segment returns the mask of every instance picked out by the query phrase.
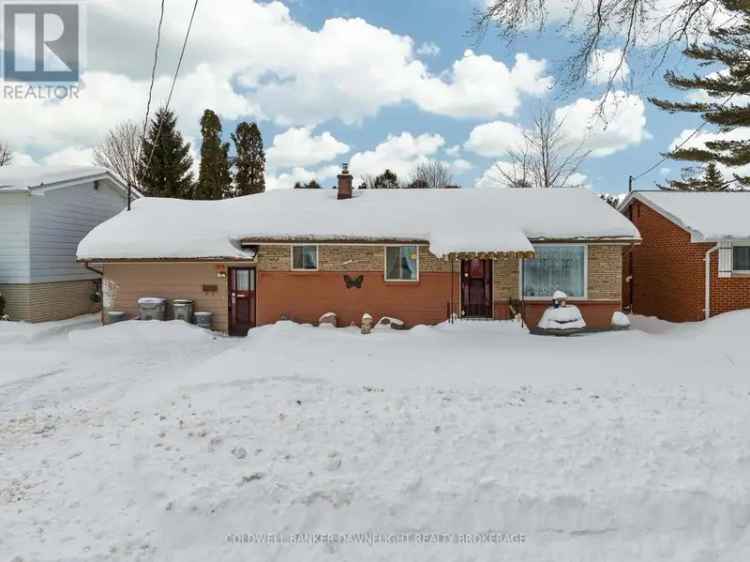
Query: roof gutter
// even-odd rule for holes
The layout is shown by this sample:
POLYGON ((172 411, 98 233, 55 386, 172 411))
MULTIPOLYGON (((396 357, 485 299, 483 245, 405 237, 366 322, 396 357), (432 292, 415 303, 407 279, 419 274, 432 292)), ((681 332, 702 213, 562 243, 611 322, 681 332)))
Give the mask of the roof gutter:
POLYGON ((707 251, 704 258, 705 266, 705 306, 704 311, 705 319, 709 319, 711 310, 711 254, 719 250, 720 246, 718 243, 707 251))
POLYGON ((86 269, 95 273, 100 276, 104 276, 103 271, 98 270, 90 266, 88 261, 84 261, 83 264, 86 269))

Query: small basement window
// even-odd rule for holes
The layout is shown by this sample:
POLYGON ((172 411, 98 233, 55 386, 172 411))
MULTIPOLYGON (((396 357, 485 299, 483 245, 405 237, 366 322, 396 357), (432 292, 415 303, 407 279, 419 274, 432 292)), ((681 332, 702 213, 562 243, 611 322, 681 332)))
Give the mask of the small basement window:
POLYGON ((318 247, 315 245, 298 245, 292 247, 292 270, 303 271, 314 271, 318 269, 318 247))
POLYGON ((733 248, 733 270, 739 272, 750 273, 750 245, 735 245, 733 248))
POLYGON ((579 245, 541 245, 535 247, 535 258, 523 260, 523 296, 534 298, 551 298, 556 291, 562 291, 572 298, 584 298, 586 294, 586 247, 579 245))
POLYGON ((409 246, 390 246, 386 247, 386 262, 385 279, 388 281, 418 281, 418 247, 411 245, 409 246))

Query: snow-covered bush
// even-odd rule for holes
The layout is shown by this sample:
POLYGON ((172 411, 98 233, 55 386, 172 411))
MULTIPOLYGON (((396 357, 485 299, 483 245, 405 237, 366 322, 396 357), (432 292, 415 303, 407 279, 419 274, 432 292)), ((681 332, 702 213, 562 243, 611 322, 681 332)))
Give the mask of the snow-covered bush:
POLYGON ((582 329, 587 326, 578 307, 570 305, 557 308, 551 307, 546 309, 542 317, 537 326, 538 328, 546 330, 563 330, 582 329))

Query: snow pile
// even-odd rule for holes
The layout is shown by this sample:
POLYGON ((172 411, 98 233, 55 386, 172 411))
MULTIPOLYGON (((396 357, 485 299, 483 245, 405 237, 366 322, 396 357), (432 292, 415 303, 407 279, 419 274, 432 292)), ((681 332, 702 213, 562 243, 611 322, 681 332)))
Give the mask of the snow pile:
POLYGON ((741 191, 711 192, 650 191, 633 193, 625 202, 624 206, 632 199, 640 200, 661 213, 677 224, 691 233, 691 238, 693 242, 727 240, 725 239, 750 240, 750 193, 741 191))
POLYGON ((632 562, 735 562, 750 559, 749 398, 750 347, 746 345, 750 311, 683 327, 635 316, 634 330, 561 340, 533 337, 513 323, 458 323, 361 337, 356 330, 320 330, 287 322, 254 330, 249 337, 190 340, 174 335, 172 323, 125 323, 150 330, 148 355, 130 331, 118 325, 92 331, 121 337, 102 354, 71 347, 66 337, 21 345, 0 345, 0 556, 4 560, 143 562, 265 561, 290 562, 522 560, 528 562, 571 561, 632 562), (421 532, 446 542, 415 543, 421 532), (294 544, 262 544, 294 538, 294 544))
POLYGON ((571 305, 556 308, 552 307, 546 309, 542 317, 537 326, 537 328, 545 330, 565 330, 582 329, 587 326, 578 307, 571 305))
POLYGON ((220 336, 206 330, 180 320, 166 321, 167 322, 131 320, 108 325, 96 330, 78 331, 72 331, 68 337, 70 344, 78 350, 85 352, 90 351, 94 352, 101 351, 111 352, 113 348, 123 346, 127 349, 137 350, 155 346, 181 344, 187 345, 204 342, 220 336))
POLYGON ((630 326, 630 321, 627 315, 620 311, 614 311, 611 321, 611 326, 618 328, 626 328, 630 326))
POLYGON ((171 199, 146 198, 135 201, 132 211, 122 213, 94 229, 78 246, 78 259, 117 258, 252 258, 250 250, 244 251, 239 243, 268 240, 346 241, 353 240, 401 241, 414 240, 429 243, 434 254, 443 256, 450 252, 527 252, 532 250, 529 240, 578 240, 590 238, 639 239, 638 231, 625 217, 585 189, 525 190, 499 189, 493 190, 442 189, 438 190, 359 190, 351 200, 337 200, 335 190, 278 190, 222 201, 190 201, 171 199))

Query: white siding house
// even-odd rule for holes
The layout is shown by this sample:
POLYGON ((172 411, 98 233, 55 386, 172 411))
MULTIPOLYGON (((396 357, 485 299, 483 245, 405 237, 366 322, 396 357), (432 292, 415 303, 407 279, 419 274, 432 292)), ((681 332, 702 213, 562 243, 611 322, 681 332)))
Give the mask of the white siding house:
POLYGON ((76 262, 76 246, 94 227, 124 210, 127 205, 127 189, 121 180, 103 168, 91 167, 0 167, 0 292, 6 300, 6 312, 14 320, 41 321, 62 319, 96 310, 96 305, 91 298, 96 290, 97 274, 76 262))

